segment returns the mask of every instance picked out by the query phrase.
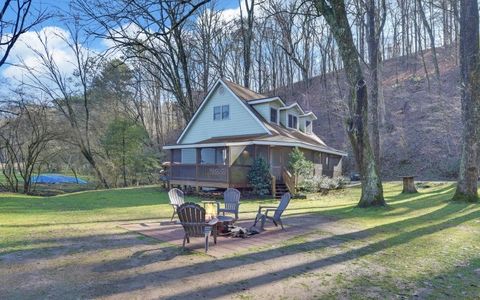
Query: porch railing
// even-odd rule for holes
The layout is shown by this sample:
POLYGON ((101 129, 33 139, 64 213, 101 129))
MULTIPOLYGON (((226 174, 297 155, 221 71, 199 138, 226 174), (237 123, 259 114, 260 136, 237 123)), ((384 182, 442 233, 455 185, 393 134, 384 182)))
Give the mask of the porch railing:
POLYGON ((283 181, 291 194, 295 194, 296 193, 295 176, 293 175, 284 167, 282 171, 282 177, 283 181))
POLYGON ((170 172, 170 176, 172 179, 187 180, 195 180, 196 178, 196 165, 194 164, 178 164, 176 165, 172 165, 171 168, 170 172))
POLYGON ((224 165, 197 165, 197 180, 203 181, 214 182, 228 182, 228 166, 224 165))
POLYGON ((227 165, 217 165, 183 164, 175 164, 171 166, 170 175, 170 179, 177 180, 190 180, 212 182, 229 182, 229 171, 227 165))

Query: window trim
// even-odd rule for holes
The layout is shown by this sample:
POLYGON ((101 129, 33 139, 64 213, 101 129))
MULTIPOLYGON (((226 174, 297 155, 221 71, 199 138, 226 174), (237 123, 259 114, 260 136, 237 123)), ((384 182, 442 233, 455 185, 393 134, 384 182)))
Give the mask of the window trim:
POLYGON ((309 134, 312 134, 313 132, 313 124, 311 120, 305 120, 305 132, 309 134), (307 124, 308 123, 310 124, 307 124))

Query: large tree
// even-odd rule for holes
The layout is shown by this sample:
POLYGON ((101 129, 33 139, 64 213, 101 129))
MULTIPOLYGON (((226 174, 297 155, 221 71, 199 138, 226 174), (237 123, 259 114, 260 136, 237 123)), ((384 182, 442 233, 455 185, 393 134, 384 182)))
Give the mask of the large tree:
POLYGON ((461 79, 461 94, 463 126, 463 142, 458 182, 456 191, 453 198, 455 200, 478 201, 477 182, 479 173, 478 166, 478 146, 479 134, 480 88, 479 49, 479 21, 478 4, 477 0, 460 0, 460 57, 461 79))
POLYGON ((84 17, 90 28, 90 33, 97 37, 110 41, 112 46, 111 51, 120 51, 126 59, 142 61, 151 65, 152 75, 156 77, 163 90, 170 92, 175 98, 183 114, 184 119, 188 121, 193 115, 197 107, 197 102, 194 96, 193 77, 191 71, 192 64, 190 44, 190 32, 185 29, 186 23, 195 14, 197 10, 211 0, 179 1, 138 0, 134 1, 125 0, 115 1, 91 0, 74 0, 74 6, 84 17))
POLYGON ((362 180, 362 194, 358 205, 361 207, 378 206, 382 206, 386 204, 383 196, 383 188, 381 180, 370 142, 368 131, 368 101, 367 88, 363 72, 361 67, 357 49, 355 45, 347 15, 345 4, 343 0, 312 0, 318 13, 323 16, 328 24, 337 43, 344 64, 344 68, 350 89, 350 98, 348 103, 349 113, 347 120, 347 131, 362 180))

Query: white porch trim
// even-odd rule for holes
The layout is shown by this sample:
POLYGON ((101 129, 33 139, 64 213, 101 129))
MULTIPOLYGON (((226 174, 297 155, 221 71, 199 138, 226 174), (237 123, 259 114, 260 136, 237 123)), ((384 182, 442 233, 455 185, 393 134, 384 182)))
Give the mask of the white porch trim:
POLYGON ((254 141, 242 142, 211 143, 195 144, 174 145, 164 146, 163 150, 182 149, 198 148, 217 147, 239 146, 250 145, 262 145, 279 146, 298 147, 316 151, 332 154, 343 156, 348 156, 347 153, 341 151, 335 150, 327 149, 310 144, 302 142, 291 142, 269 141, 254 141))

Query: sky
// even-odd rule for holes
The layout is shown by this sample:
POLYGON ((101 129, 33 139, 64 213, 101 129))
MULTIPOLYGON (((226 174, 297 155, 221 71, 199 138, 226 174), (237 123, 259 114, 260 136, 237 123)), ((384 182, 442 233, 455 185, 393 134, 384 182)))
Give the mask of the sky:
MULTIPOLYGON (((42 51, 43 46, 38 39, 38 34, 43 38, 48 39, 48 48, 53 54, 55 60, 64 72, 68 73, 73 71, 73 54, 64 40, 70 39, 70 35, 62 22, 57 18, 51 18, 25 34, 19 39, 10 53, 9 57, 6 64, 0 67, 0 84, 4 85, 8 83, 12 85, 21 81, 24 76, 22 69, 16 66, 22 62, 30 67, 35 68, 40 65, 34 51, 42 51)), ((52 13, 60 11, 68 11, 70 1, 66 0, 33 0, 32 8, 36 10, 45 10, 52 13)), ((231 18, 239 13, 239 4, 238 0, 216 0, 216 7, 223 10, 225 18, 231 18)), ((106 49, 108 44, 107 41, 97 40, 83 46, 86 50, 98 53, 106 49)))

